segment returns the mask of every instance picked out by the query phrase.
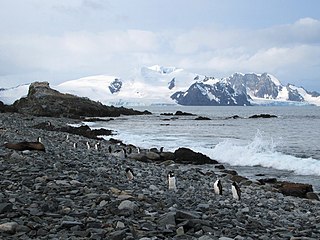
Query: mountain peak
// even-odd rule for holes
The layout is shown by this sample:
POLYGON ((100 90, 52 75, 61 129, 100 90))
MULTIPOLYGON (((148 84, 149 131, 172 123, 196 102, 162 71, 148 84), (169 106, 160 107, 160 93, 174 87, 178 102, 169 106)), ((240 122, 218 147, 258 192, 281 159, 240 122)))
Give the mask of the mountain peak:
MULTIPOLYGON (((277 78, 270 74, 266 73, 236 73, 224 78, 217 78, 189 72, 180 68, 156 65, 149 67, 141 67, 140 72, 136 71, 132 76, 124 78, 105 75, 92 76, 64 82, 53 88, 62 92, 90 98, 108 105, 124 105, 128 106, 155 105, 170 105, 174 104, 191 105, 297 105, 305 105, 312 104, 320 106, 320 94, 313 92, 309 92, 301 87, 296 87, 292 85, 283 85, 277 78)), ((28 85, 13 89, 5 89, 0 92, 0 100, 7 104, 11 104, 22 96, 26 96, 28 92, 28 85)))

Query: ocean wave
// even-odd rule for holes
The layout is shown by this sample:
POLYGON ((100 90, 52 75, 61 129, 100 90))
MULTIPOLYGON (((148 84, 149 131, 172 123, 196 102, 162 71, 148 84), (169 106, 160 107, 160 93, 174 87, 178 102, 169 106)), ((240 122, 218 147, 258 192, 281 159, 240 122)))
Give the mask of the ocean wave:
POLYGON ((222 163, 227 163, 234 166, 259 166, 281 170, 285 170, 292 171, 296 174, 303 175, 320 175, 320 160, 309 158, 300 158, 282 153, 276 150, 276 144, 272 138, 268 139, 264 138, 259 131, 251 142, 245 143, 230 139, 218 143, 214 148, 209 151, 206 151, 210 157, 219 161, 222 163))

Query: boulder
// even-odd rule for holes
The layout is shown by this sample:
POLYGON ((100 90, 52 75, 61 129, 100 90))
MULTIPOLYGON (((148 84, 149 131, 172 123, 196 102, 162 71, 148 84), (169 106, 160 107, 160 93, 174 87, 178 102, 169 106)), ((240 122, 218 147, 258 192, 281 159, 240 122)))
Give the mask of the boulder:
POLYGON ((30 150, 34 150, 43 151, 45 152, 45 148, 43 144, 39 142, 30 142, 24 141, 26 142, 10 143, 5 143, 4 146, 9 149, 12 149, 20 151, 30 150))
POLYGON ((275 178, 265 178, 263 179, 258 179, 258 181, 261 185, 265 185, 266 183, 270 184, 274 184, 277 183, 277 179, 275 178))
POLYGON ((18 226, 18 223, 14 222, 8 222, 0 224, 0 232, 10 233, 11 234, 15 233, 16 230, 18 226))
POLYGON ((159 154, 161 155, 160 156, 162 160, 174 160, 175 158, 175 157, 174 153, 170 152, 163 152, 159 154))
POLYGON ((221 171, 224 173, 226 173, 232 175, 238 175, 238 174, 235 170, 231 170, 225 169, 221 171))
POLYGON ((175 111, 177 112, 173 115, 180 116, 194 116, 194 114, 186 112, 179 111, 175 111))
POLYGON ((248 180, 248 178, 238 175, 231 175, 230 180, 231 180, 235 182, 240 183, 240 182, 248 180))
POLYGON ((217 164, 219 163, 215 160, 210 159, 209 157, 201 153, 195 152, 190 149, 186 148, 178 148, 174 153, 175 157, 175 161, 176 163, 189 164, 194 164, 198 165, 203 164, 217 164))
POLYGON ((125 200, 121 202, 118 207, 119 210, 127 210, 134 211, 138 210, 138 206, 133 202, 129 200, 125 200))
POLYGON ((206 117, 198 116, 200 117, 195 118, 195 120, 212 120, 210 118, 206 117))
POLYGON ((69 94, 63 94, 55 90, 50 88, 48 82, 35 82, 30 85, 27 97, 22 98, 14 102, 13 106, 16 111, 20 113, 29 114, 37 116, 58 117, 81 118, 86 116, 91 117, 116 117, 121 115, 119 114, 127 115, 152 114, 149 112, 142 112, 131 109, 122 108, 118 108, 111 106, 106 106, 98 102, 93 101, 89 99, 69 94))
POLYGON ((278 182, 278 183, 274 185, 282 194, 289 196, 293 196, 302 198, 306 198, 307 197, 307 193, 312 192, 313 192, 313 189, 312 185, 308 184, 297 183, 287 182, 278 182))
POLYGON ((146 157, 151 160, 158 161, 156 160, 160 160, 160 155, 159 154, 155 152, 150 151, 146 153, 146 157))
POLYGON ((320 201, 319 197, 316 193, 312 192, 308 192, 306 195, 306 197, 307 199, 320 201))
POLYGON ((166 213, 161 216, 158 221, 158 225, 161 226, 171 225, 175 226, 176 224, 175 218, 176 214, 175 212, 168 212, 170 213, 166 213))
POLYGON ((249 116, 249 118, 277 118, 277 116, 276 115, 266 114, 259 114, 255 115, 249 116))

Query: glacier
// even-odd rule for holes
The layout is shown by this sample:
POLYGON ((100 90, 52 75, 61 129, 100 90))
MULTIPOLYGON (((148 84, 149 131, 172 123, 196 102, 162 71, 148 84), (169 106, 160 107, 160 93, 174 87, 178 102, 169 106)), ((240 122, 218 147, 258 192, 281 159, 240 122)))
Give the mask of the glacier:
MULTIPOLYGON (((228 77, 220 78, 193 73, 183 69, 174 67, 166 67, 158 65, 148 67, 142 67, 134 72, 128 77, 122 78, 119 76, 105 75, 89 76, 78 79, 66 81, 60 84, 51 87, 63 93, 68 93, 98 101, 106 105, 123 106, 173 105, 191 105, 195 106, 200 105, 212 106, 223 105, 238 105, 242 106, 255 105, 261 105, 286 106, 293 105, 298 106, 313 105, 320 106, 320 94, 316 92, 309 92, 302 87, 298 87, 291 84, 284 85, 273 75, 266 73, 259 74, 255 73, 235 73, 228 77)), ((25 84, 9 89, 0 89, 0 101, 6 104, 11 104, 16 100, 27 95, 29 84, 25 84)))

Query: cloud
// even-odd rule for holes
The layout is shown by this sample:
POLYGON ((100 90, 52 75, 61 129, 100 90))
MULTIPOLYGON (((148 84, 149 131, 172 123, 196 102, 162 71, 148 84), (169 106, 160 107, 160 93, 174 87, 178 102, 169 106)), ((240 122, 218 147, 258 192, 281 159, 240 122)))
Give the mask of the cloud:
MULTIPOLYGON (((247 29, 225 29, 214 26, 203 28, 195 28, 188 30, 147 31, 138 29, 93 31, 68 31, 57 34, 1 34, 0 43, 0 63, 4 63, 0 69, 0 76, 15 74, 15 71, 23 72, 27 75, 33 72, 42 72, 44 77, 46 72, 53 76, 61 74, 69 79, 80 75, 111 74, 120 76, 130 69, 144 65, 152 65, 157 64, 172 65, 205 74, 221 77, 227 76, 235 71, 246 72, 268 72, 274 74, 282 81, 295 82, 304 77, 311 79, 320 74, 319 66, 320 52, 320 21, 312 18, 303 18, 291 24, 281 25, 257 30, 247 29)), ((68 4, 78 4, 77 7, 93 8, 99 8, 103 1, 72 1, 68 4)))
POLYGON ((306 78, 313 79, 320 74, 320 70, 317 66, 320 58, 320 21, 312 18, 303 18, 291 24, 281 25, 268 28, 255 30, 243 29, 220 29, 216 28, 196 29, 182 33, 172 39, 171 45, 176 55, 181 57, 179 60, 180 67, 188 69, 201 69, 205 71, 209 74, 219 74, 226 77, 236 71, 243 72, 269 72, 279 77, 282 81, 296 83, 306 78))

